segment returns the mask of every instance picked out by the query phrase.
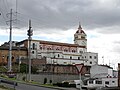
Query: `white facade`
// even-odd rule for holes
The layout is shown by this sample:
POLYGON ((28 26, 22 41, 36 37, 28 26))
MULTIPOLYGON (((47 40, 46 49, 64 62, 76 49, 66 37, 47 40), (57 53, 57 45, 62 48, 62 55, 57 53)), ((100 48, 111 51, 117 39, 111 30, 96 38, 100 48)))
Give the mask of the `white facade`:
POLYGON ((98 53, 88 52, 86 52, 82 54, 82 59, 84 59, 84 65, 91 66, 98 64, 98 53))
MULTIPOLYGON (((118 85, 118 78, 98 78, 96 79, 92 78, 94 79, 90 78, 92 79, 87 80, 87 85, 83 85, 83 87, 85 87, 89 89, 95 89, 95 90, 101 87, 117 87, 118 85)), ((101 88, 101 90, 102 90, 102 89, 101 88)))
POLYGON ((70 64, 80 64, 82 63, 87 66, 91 66, 97 64, 98 62, 98 55, 97 53, 87 52, 83 52, 85 53, 78 52, 80 48, 82 50, 81 48, 77 47, 78 51, 77 49, 77 52, 67 52, 59 50, 48 50, 44 49, 44 51, 42 48, 42 51, 39 47, 40 45, 39 43, 34 41, 35 42, 31 42, 31 45, 34 45, 35 43, 36 48, 34 49, 32 48, 31 52, 32 52, 31 54, 32 58, 37 58, 46 57, 47 59, 47 63, 50 64, 52 62, 57 60, 57 64, 67 64, 65 65, 70 64))
POLYGON ((90 70, 91 79, 92 78, 101 78, 110 77, 114 77, 113 74, 113 68, 110 67, 105 65, 93 65, 90 70))

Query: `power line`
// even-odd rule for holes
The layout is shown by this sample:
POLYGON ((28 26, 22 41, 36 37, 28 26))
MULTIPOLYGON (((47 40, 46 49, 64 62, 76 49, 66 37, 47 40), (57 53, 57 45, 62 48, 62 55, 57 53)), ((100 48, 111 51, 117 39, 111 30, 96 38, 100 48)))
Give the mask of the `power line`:
POLYGON ((10 6, 7 0, 5 0, 6 2, 7 7, 8 5, 8 9, 10 9, 10 6))
MULTIPOLYGON (((0 9, 1 15, 3 18, 3 23, 4 21, 6 26, 7 25, 6 21, 7 17, 6 18, 6 13, 8 13, 7 5, 5 4, 5 0, 2 0, 0 4, 1 4, 0 7, 1 5, 0 9)), ((1 19, 1 21, 2 21, 2 20, 1 19)))
POLYGON ((1 15, 3 18, 6 25, 9 25, 6 23, 6 19, 4 14, 2 10, 1 11, 1 7, 0 9, 1 15))
POLYGON ((5 1, 6 0, 2 0, 4 5, 2 6, 4 6, 7 13, 8 13, 9 8, 8 7, 5 1))
POLYGON ((18 11, 17 13, 18 4, 18 0, 16 0, 16 25, 17 23, 17 15, 18 11))
POLYGON ((22 13, 19 13, 25 17, 23 17, 22 18, 26 17, 29 18, 33 19, 32 20, 33 23, 33 20, 37 22, 38 23, 43 24, 47 26, 48 25, 50 24, 48 24, 44 21, 41 19, 37 17, 29 16, 31 15, 26 15, 22 13), (42 20, 42 23, 41 22, 42 20))

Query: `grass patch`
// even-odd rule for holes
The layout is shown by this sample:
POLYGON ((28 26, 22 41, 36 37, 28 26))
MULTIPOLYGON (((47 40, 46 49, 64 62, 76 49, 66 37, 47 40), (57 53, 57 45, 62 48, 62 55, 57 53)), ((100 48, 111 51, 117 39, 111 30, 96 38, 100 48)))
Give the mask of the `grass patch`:
POLYGON ((52 87, 55 87, 51 84, 43 84, 41 85, 40 86, 52 87))
POLYGON ((3 85, 0 85, 0 88, 3 89, 9 89, 3 85))
POLYGON ((6 68, 2 66, 0 66, 0 71, 3 72, 7 72, 8 71, 7 68, 6 68))
POLYGON ((5 87, 4 85, 0 85, 0 89, 9 90, 14 90, 16 89, 5 87))
POLYGON ((31 83, 34 84, 40 84, 42 83, 32 81, 31 83))

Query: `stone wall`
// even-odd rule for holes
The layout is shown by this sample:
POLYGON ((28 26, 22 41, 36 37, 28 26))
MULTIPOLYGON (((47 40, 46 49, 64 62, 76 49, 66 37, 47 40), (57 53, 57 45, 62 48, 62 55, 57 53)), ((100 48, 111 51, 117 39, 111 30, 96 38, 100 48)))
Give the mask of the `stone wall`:
MULTIPOLYGON (((42 73, 40 74, 32 74, 31 76, 31 80, 42 83, 43 85, 44 79, 45 78, 47 78, 47 83, 51 82, 50 81, 51 79, 53 83, 61 82, 65 80, 78 80, 79 79, 79 75, 63 74, 50 74, 46 73, 42 73)), ((18 74, 17 76, 19 80, 23 80, 21 79, 25 76, 26 78, 26 75, 28 79, 28 75, 24 74, 18 74)))

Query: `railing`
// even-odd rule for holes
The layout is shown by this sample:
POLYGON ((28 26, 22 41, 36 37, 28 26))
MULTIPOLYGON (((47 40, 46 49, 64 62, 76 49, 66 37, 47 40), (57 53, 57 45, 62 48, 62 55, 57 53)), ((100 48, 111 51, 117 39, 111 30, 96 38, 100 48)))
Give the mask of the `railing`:
POLYGON ((15 90, 15 86, 18 86, 18 83, 17 82, 4 79, 0 79, 0 83, 4 83, 8 84, 13 85, 14 90, 15 90))

